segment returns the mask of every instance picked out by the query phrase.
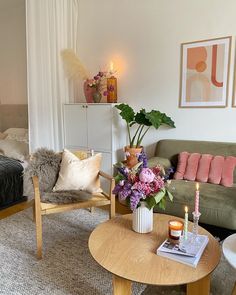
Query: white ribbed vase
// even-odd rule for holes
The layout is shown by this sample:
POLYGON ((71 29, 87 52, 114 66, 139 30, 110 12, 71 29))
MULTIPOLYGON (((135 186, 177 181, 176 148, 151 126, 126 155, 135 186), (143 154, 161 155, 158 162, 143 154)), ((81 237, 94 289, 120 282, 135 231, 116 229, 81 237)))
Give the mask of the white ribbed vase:
POLYGON ((153 207, 150 211, 146 206, 146 203, 144 202, 140 202, 140 207, 139 207, 133 211, 132 222, 132 226, 134 231, 140 233, 148 233, 152 231, 153 229, 153 207))

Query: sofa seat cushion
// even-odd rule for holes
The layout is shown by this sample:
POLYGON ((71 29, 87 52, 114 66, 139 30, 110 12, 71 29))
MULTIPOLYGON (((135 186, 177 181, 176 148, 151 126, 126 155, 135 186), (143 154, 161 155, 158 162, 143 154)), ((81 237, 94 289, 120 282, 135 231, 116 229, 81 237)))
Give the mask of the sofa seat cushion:
MULTIPOLYGON (((230 229, 236 230, 236 186, 226 188, 223 186, 214 184, 206 183, 201 183, 200 186, 200 209, 199 209, 201 213, 200 222, 230 229)), ((195 193, 196 182, 191 181, 177 180, 172 180, 171 184, 169 187, 170 192, 173 194, 174 198, 173 202, 171 202, 166 199, 166 209, 164 213, 184 218, 184 206, 189 206, 189 213, 194 211, 194 207, 195 193)), ((156 206, 154 209, 155 212, 159 212, 163 213, 163 211, 156 206)), ((190 219, 193 215, 190 213, 189 215, 190 219)))

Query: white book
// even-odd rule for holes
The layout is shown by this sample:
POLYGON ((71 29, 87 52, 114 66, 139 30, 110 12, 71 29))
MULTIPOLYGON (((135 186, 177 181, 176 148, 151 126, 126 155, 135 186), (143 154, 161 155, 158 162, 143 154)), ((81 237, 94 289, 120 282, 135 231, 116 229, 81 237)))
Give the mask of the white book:
MULTIPOLYGON (((167 239, 163 242, 157 250, 157 255, 159 255, 188 265, 196 268, 197 265, 209 240, 208 236, 204 235, 198 235, 197 239, 198 243, 194 243, 194 247, 189 243, 185 243, 185 247, 180 248, 178 243, 173 243, 171 240, 167 239)), ((188 240, 189 242, 192 236, 192 233, 188 232, 188 240)))

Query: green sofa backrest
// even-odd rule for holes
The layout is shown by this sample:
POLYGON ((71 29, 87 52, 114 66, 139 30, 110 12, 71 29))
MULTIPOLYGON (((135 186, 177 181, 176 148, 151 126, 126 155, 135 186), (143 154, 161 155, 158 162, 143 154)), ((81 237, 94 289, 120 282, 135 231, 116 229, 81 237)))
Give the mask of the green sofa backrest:
MULTIPOLYGON (((171 163, 176 167, 178 160, 178 153, 185 151, 192 153, 209 154, 215 155, 230 156, 236 156, 236 143, 224 142, 199 141, 185 140, 173 140, 167 139, 165 140, 161 140, 157 143, 155 152, 155 156, 166 158, 170 159, 171 163)), ((234 171, 234 183, 236 183, 236 168, 234 171)))

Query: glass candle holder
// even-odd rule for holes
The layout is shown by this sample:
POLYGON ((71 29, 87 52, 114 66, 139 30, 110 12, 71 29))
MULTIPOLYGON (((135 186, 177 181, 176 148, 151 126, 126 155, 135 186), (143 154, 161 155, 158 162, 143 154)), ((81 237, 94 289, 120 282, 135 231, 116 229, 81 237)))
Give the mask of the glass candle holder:
POLYGON ((171 220, 168 222, 169 230, 169 238, 175 240, 179 240, 179 239, 182 234, 184 226, 184 223, 182 221, 176 220, 171 220))

